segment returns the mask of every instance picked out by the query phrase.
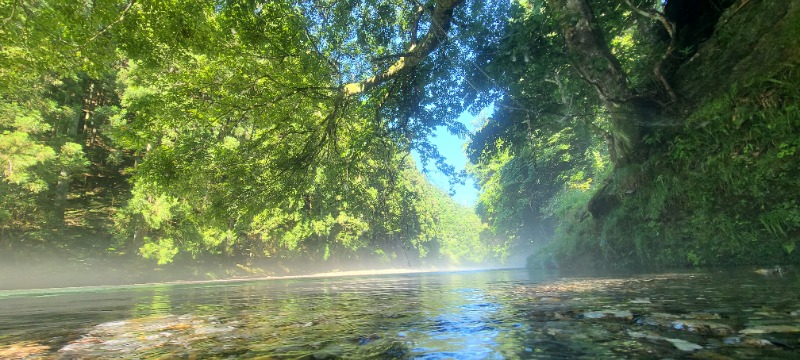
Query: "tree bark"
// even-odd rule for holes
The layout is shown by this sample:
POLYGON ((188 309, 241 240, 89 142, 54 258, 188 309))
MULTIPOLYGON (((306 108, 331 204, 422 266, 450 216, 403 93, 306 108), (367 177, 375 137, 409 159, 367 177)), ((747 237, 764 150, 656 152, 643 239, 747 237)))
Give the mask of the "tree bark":
MULTIPOLYGON (((610 120, 609 136, 606 137, 610 160, 614 167, 613 171, 620 175, 619 169, 644 162, 648 155, 648 149, 644 142, 644 135, 648 118, 654 114, 656 106, 640 97, 629 88, 627 78, 618 60, 611 52, 601 30, 596 21, 588 0, 549 0, 549 3, 560 17, 560 21, 567 48, 573 64, 582 78, 594 88, 607 109, 610 120)), ((595 219, 601 219, 619 206, 622 194, 636 191, 631 187, 638 183, 631 178, 639 175, 633 171, 624 172, 626 178, 612 177, 594 195, 588 204, 587 209, 595 219)))
MULTIPOLYGON (((357 95, 366 92, 395 77, 417 66, 441 44, 445 41, 453 19, 453 13, 456 7, 462 4, 465 0, 436 0, 431 16, 431 20, 428 31, 421 41, 417 44, 415 38, 411 38, 411 44, 407 52, 396 61, 386 70, 373 76, 361 81, 347 84, 342 86, 341 90, 346 97, 357 95)), ((412 33, 412 37, 417 36, 412 33)))
POLYGON ((587 0, 550 0, 549 2, 559 14, 563 33, 572 62, 581 77, 594 88, 608 111, 611 123, 610 136, 607 141, 611 160, 615 167, 620 167, 643 160, 643 140, 642 117, 647 111, 647 107, 636 98, 636 94, 628 87, 627 78, 618 60, 611 52, 587 0))

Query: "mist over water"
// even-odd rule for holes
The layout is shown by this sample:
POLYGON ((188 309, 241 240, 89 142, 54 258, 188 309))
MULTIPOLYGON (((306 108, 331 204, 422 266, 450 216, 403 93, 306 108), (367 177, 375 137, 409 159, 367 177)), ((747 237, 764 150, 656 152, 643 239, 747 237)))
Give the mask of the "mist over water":
POLYGON ((149 265, 138 259, 129 258, 111 259, 106 258, 74 260, 61 258, 56 256, 40 255, 34 259, 27 257, 8 257, 0 262, 0 290, 61 288, 68 287, 122 285, 174 282, 205 281, 220 281, 281 278, 288 277, 365 275, 449 271, 468 271, 524 267, 524 257, 512 257, 503 262, 495 262, 476 265, 457 265, 443 261, 420 264, 401 259, 388 263, 372 259, 344 262, 334 265, 329 263, 306 260, 287 261, 280 263, 272 263, 264 262, 246 265, 235 262, 225 263, 196 261, 160 266, 149 265))

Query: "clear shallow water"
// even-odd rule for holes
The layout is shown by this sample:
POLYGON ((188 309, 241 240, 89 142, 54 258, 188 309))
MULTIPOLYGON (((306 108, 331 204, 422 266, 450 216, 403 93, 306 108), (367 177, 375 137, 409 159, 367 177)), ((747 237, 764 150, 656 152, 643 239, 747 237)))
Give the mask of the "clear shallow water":
POLYGON ((0 358, 58 359, 109 358, 218 358, 299 359, 354 358, 479 359, 557 358, 800 358, 800 279, 791 271, 765 276, 751 270, 643 275, 630 277, 560 278, 518 270, 252 281, 248 282, 77 288, 0 292, 0 358))

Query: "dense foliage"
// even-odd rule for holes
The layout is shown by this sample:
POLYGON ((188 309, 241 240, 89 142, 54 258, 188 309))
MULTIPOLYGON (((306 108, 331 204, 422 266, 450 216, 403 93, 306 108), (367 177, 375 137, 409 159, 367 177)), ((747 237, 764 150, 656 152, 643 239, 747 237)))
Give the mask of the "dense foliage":
MULTIPOLYGON (((179 260, 197 260, 248 262, 263 259, 309 259, 338 266, 355 259, 400 265, 482 263, 504 253, 477 238, 483 226, 472 212, 453 202, 444 192, 430 185, 408 156, 414 149, 449 173, 454 174, 428 140, 428 134, 440 125, 464 135, 464 126, 454 120, 460 104, 445 100, 432 107, 424 98, 446 90, 445 81, 457 76, 443 69, 448 62, 420 55, 416 65, 379 81, 367 81, 398 64, 396 54, 427 46, 453 57, 467 48, 442 43, 457 2, 432 2, 424 6, 402 1, 261 2, 188 0, 175 2, 106 0, 93 2, 49 1, 32 3, 12 1, 2 5, 0 156, 4 165, 0 187, 0 240, 6 248, 70 249, 70 256, 137 254, 163 264, 179 260), (106 234, 99 240, 79 233, 89 228, 106 234)), ((461 7, 459 16, 483 12, 483 3, 461 7)))
POLYGON ((440 262, 466 264, 536 252, 530 263, 549 266, 638 267, 798 262, 796 247, 800 226, 797 159, 800 7, 797 2, 712 0, 624 1, 578 0, 520 1, 448 0, 301 0, 289 1, 187 0, 5 1, 0 5, 0 240, 4 247, 31 253, 46 248, 78 253, 138 255, 161 264, 169 263, 306 259, 335 266, 358 259, 407 265, 440 262), (487 225, 426 181, 409 158, 414 150, 458 182, 458 174, 431 144, 430 135, 440 126, 464 137, 468 130, 455 118, 465 110, 476 112, 490 106, 496 110, 470 138, 470 172, 483 188, 476 209, 487 225), (95 231, 90 241, 79 233, 88 229, 95 231))
POLYGON ((492 119, 474 135, 470 147, 474 171, 484 187, 478 208, 492 231, 533 243, 538 254, 530 258, 530 266, 560 266, 566 268, 633 268, 786 263, 797 262, 798 190, 796 161, 786 160, 794 156, 798 135, 797 88, 797 23, 800 15, 797 4, 778 3, 686 2, 674 1, 662 2, 531 2, 519 1, 503 39, 485 70, 496 86, 506 91, 492 119))

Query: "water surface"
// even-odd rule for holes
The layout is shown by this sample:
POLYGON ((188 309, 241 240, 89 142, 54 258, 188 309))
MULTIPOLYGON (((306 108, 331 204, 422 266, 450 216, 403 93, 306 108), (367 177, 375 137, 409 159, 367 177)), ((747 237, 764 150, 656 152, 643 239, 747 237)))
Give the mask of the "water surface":
POLYGON ((760 274, 748 270, 660 274, 619 277, 558 277, 515 270, 249 281, 235 282, 5 291, 0 291, 0 358, 59 359, 110 358, 133 359, 162 358, 288 359, 383 358, 442 359, 613 358, 800 358, 800 279, 790 270, 760 274))

